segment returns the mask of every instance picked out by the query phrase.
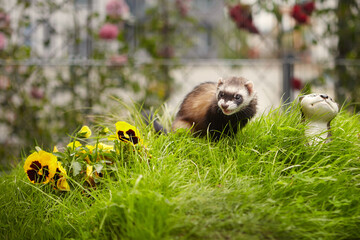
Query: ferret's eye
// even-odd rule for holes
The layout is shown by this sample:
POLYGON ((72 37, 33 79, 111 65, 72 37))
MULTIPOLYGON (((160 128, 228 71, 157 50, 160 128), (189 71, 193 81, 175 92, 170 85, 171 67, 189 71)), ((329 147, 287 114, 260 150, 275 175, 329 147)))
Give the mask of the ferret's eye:
POLYGON ((237 94, 234 96, 236 100, 241 100, 242 98, 243 97, 239 94, 237 94))
POLYGON ((220 91, 219 93, 219 97, 223 97, 225 95, 223 91, 220 91))

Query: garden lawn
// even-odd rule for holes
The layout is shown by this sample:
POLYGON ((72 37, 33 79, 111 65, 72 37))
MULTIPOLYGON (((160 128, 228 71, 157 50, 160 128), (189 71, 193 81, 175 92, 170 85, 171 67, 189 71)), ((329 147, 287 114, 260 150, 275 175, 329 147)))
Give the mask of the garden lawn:
POLYGON ((284 112, 276 110, 266 115, 258 117, 237 134, 235 139, 225 138, 215 144, 204 138, 196 138, 184 133, 173 133, 166 135, 158 135, 151 133, 151 128, 140 125, 139 129, 152 156, 148 162, 133 155, 134 159, 118 168, 113 177, 104 177, 94 190, 85 188, 80 184, 69 179, 71 192, 60 192, 47 185, 35 185, 29 182, 22 167, 24 161, 10 172, 0 177, 0 239, 338 239, 360 239, 360 115, 351 115, 343 111, 333 121, 333 142, 308 147, 304 134, 305 124, 301 122, 298 110, 284 112))

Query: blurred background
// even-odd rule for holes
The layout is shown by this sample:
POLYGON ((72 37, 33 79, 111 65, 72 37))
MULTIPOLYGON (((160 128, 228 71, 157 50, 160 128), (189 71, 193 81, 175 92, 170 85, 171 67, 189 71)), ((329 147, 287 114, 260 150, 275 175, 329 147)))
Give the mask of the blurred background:
POLYGON ((242 76, 253 81, 259 96, 259 114, 294 100, 299 93, 324 92, 335 98, 338 103, 347 105, 348 111, 360 111, 360 83, 358 79, 360 72, 360 20, 359 15, 360 1, 321 0, 311 1, 279 0, 275 1, 247 0, 23 0, 0 0, 0 165, 4 166, 10 162, 18 160, 22 150, 28 152, 36 144, 46 149, 61 142, 82 125, 91 123, 93 116, 115 113, 122 106, 113 97, 129 103, 134 101, 146 108, 158 108, 165 103, 170 112, 174 114, 182 99, 197 83, 208 81, 217 81, 219 77, 242 76))

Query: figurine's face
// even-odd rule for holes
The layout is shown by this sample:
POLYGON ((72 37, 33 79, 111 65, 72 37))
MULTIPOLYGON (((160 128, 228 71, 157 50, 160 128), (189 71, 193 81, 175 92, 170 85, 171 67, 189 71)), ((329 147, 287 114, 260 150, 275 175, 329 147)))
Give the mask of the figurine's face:
POLYGON ((308 94, 310 95, 305 95, 299 98, 300 103, 302 110, 303 113, 306 119, 318 121, 327 122, 331 121, 337 114, 339 112, 339 108, 338 103, 334 102, 332 98, 325 94, 308 94))

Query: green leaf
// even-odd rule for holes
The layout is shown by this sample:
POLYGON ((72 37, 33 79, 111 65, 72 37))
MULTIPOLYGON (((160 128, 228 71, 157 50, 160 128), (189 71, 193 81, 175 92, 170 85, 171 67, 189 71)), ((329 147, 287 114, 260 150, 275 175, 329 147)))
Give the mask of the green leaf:
POLYGON ((73 175, 76 176, 79 174, 82 169, 82 165, 78 162, 72 162, 71 168, 73 169, 73 175))
POLYGON ((97 173, 101 173, 102 168, 103 170, 103 165, 98 163, 99 164, 95 164, 94 166, 95 170, 97 173))

